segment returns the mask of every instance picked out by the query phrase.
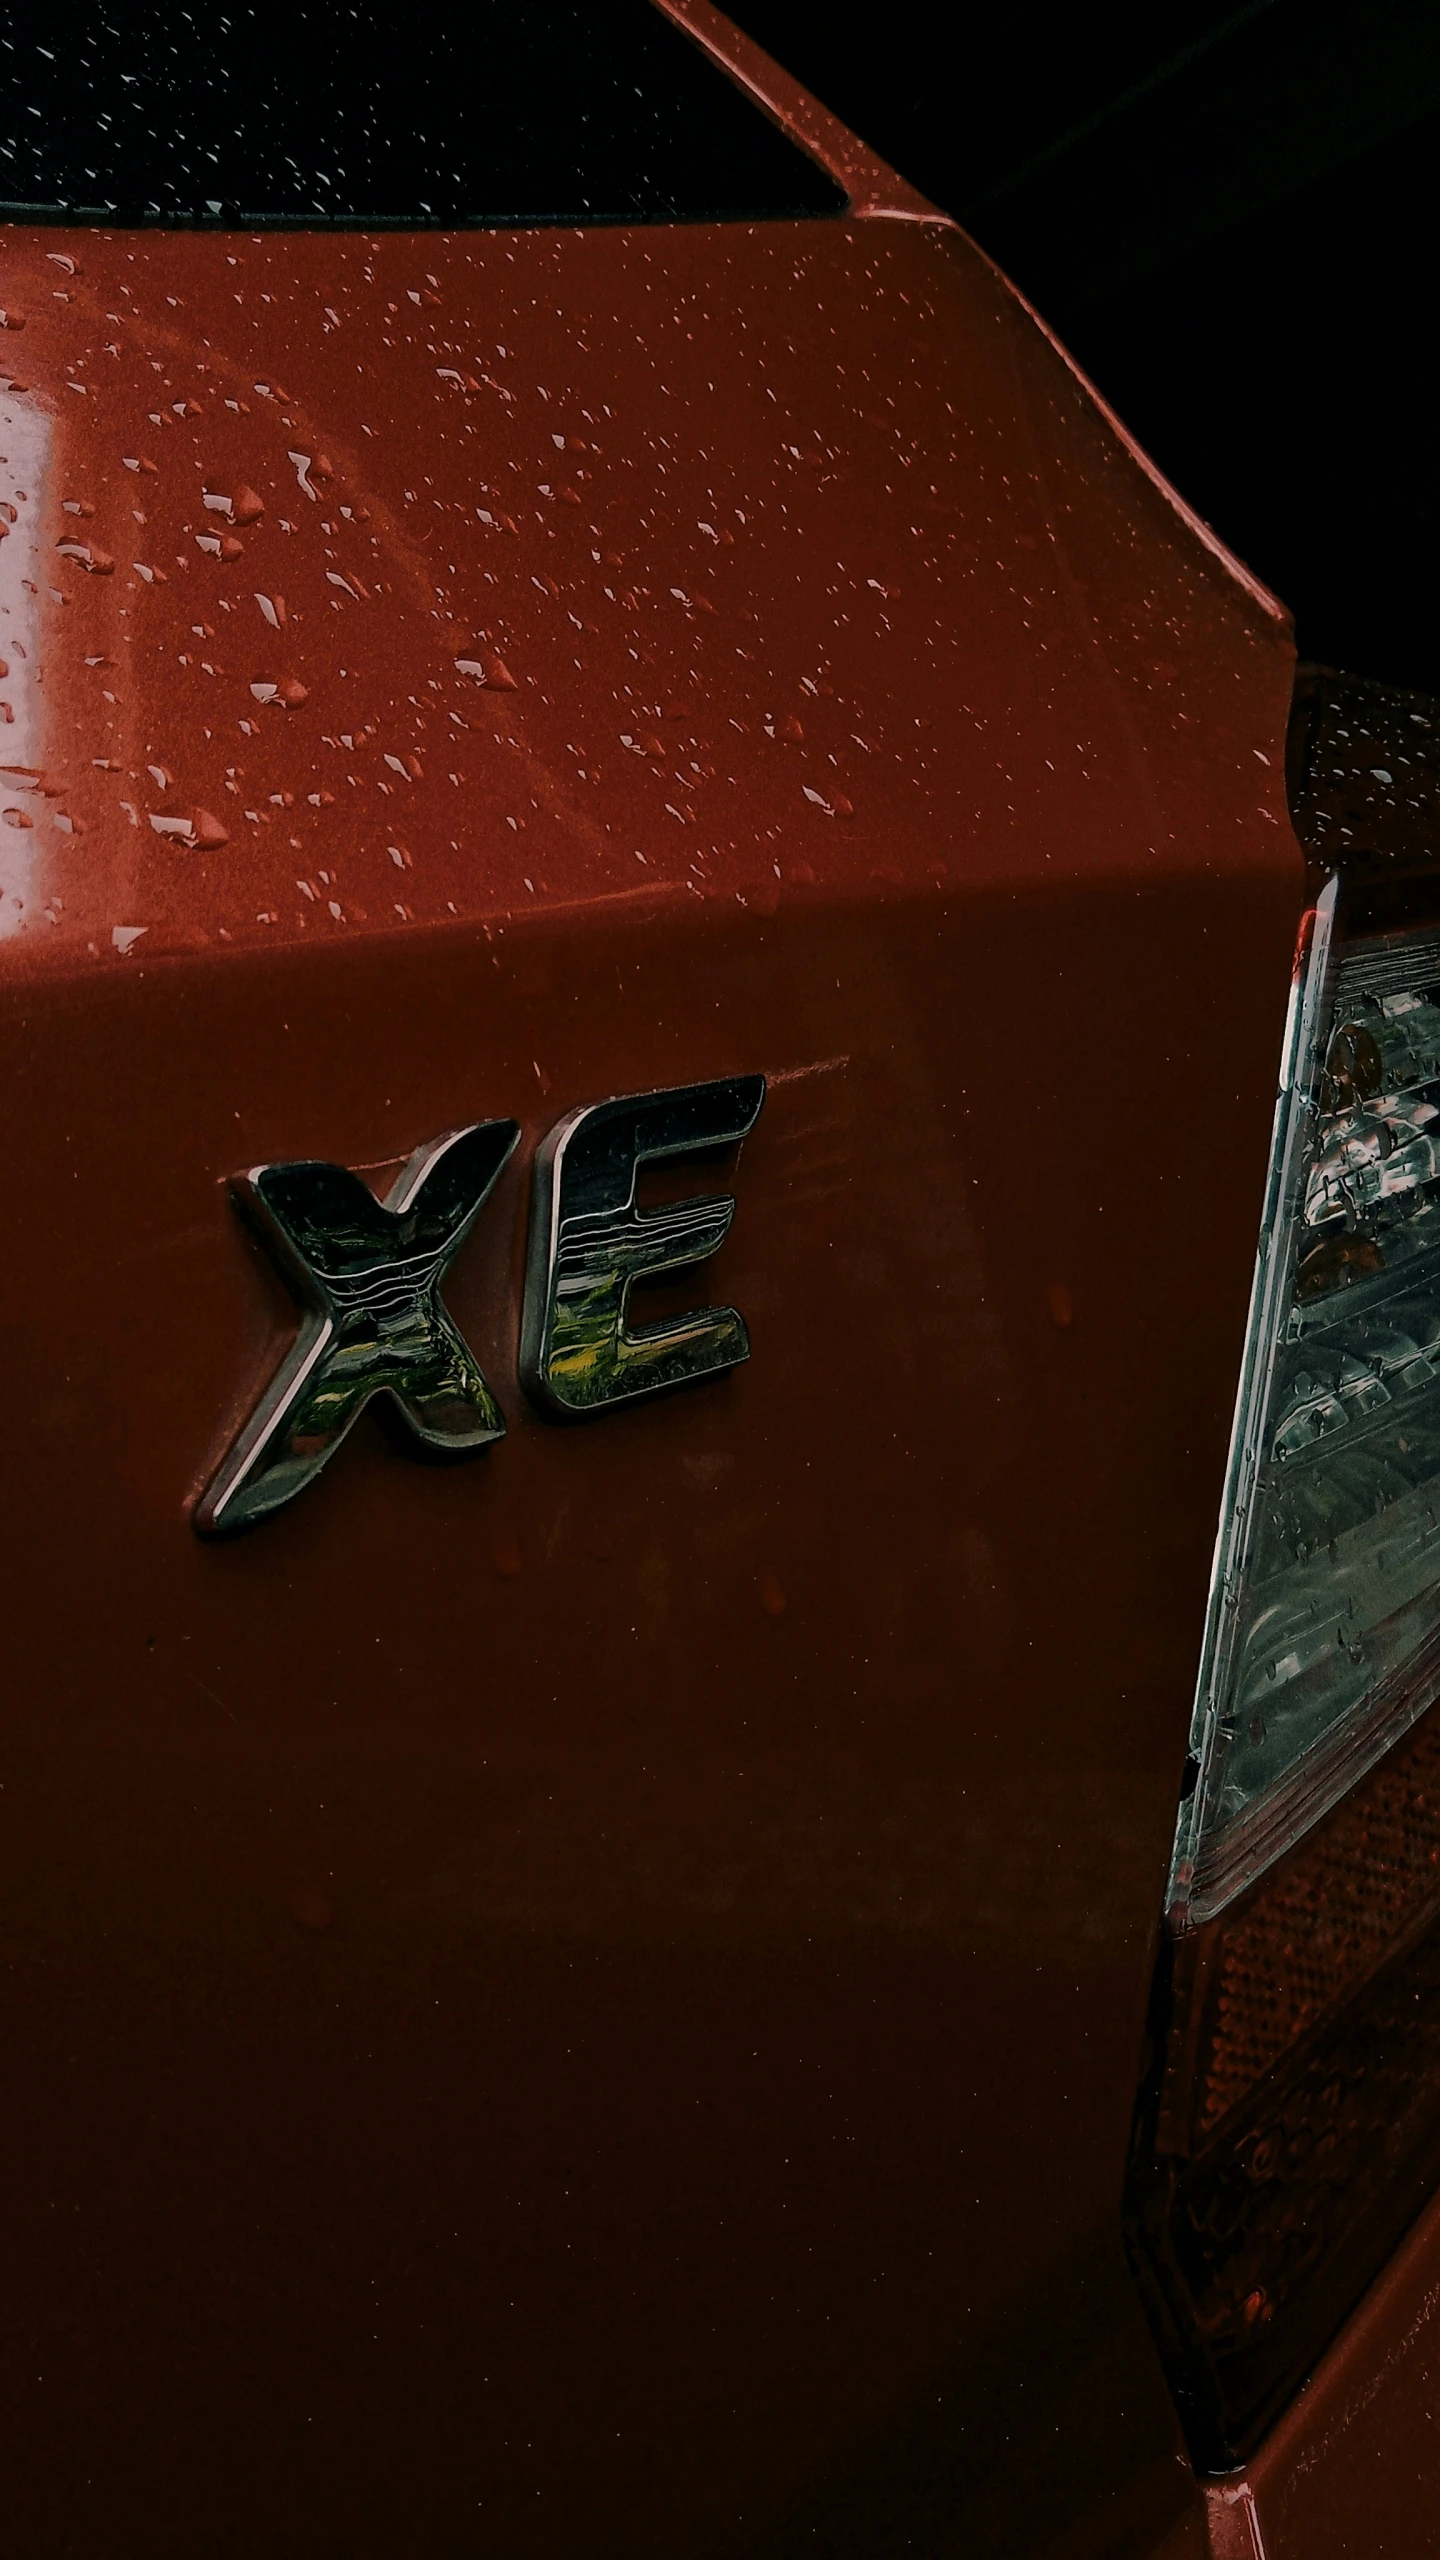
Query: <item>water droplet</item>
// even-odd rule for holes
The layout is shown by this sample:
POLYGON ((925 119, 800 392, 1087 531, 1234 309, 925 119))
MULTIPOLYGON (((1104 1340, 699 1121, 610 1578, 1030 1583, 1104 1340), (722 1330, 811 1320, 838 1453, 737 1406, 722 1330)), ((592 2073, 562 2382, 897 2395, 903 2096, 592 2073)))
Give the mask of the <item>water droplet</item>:
POLYGON ((518 690, 516 680, 500 657, 494 653, 486 652, 476 657, 457 658, 456 663, 457 671, 494 690, 518 690))
POLYGON ((114 558, 98 546, 72 537, 64 537, 55 545, 61 556, 74 560, 90 574, 107 575, 113 573, 116 564, 114 558))

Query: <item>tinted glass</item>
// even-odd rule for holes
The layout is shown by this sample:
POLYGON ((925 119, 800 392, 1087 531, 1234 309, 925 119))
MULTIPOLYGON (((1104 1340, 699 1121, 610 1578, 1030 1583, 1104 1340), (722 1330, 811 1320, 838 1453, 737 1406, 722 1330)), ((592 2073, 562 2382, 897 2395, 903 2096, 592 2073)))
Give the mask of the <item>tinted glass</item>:
POLYGON ((420 224, 633 221, 826 213, 843 203, 841 191, 649 0, 387 0, 253 0, 253 5, 186 8, 169 0, 17 0, 0 21, 0 214, 176 222, 420 224))

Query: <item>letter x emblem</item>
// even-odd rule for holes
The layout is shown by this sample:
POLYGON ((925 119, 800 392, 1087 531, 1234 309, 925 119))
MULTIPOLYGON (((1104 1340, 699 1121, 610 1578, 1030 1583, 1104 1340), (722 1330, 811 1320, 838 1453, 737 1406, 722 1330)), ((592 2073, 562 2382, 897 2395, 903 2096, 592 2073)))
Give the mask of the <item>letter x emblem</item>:
POLYGON ((440 1300, 440 1282, 517 1142, 518 1123, 503 1119, 449 1132, 415 1151, 382 1205, 355 1171, 322 1161, 260 1166, 231 1185, 238 1203, 254 1222, 305 1312, 298 1339, 200 1501, 195 1526, 209 1534, 242 1529, 287 1502, 318 1473, 371 1398, 386 1395, 421 1448, 444 1454, 477 1450, 504 1436, 505 1423, 483 1373, 440 1300))

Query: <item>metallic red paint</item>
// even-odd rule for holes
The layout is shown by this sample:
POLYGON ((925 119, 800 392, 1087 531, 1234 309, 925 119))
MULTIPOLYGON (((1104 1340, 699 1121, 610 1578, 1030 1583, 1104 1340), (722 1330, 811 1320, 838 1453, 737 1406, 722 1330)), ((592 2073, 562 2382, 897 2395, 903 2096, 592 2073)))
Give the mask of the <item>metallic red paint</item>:
MULTIPOLYGON (((3 2135, 7 2542, 16 2551, 666 2553, 1194 2549, 1201 2510, 1120 2249, 1118 2197, 1244 1309, 1301 867, 1281 787, 1291 648, 1277 611, 1185 517, 985 260, 871 163, 852 217, 816 224, 418 237, 9 231, 0 254, 26 501, 5 544, 15 756, 0 1005, 10 1175, 6 1701, 0 1736, 9 2105, 3 2135), (514 1383, 526 1163, 507 1173, 448 1290, 510 1417, 509 1440, 467 1469, 417 1467, 366 1422, 294 1511, 227 1549, 203 1547, 185 1510, 287 1336, 293 1310, 226 1207, 224 1178, 260 1159, 316 1153, 377 1170, 461 1119, 518 1115, 525 1156, 563 1110, 611 1092, 762 1068, 771 1084, 714 1284, 747 1315, 755 1356, 722 1385, 566 1432, 528 1414, 514 1383)), ((855 146, 772 84, 774 103, 856 185, 855 146)), ((752 49, 684 12, 763 84, 752 49)))
POLYGON ((1438 2354, 1432 2326, 1440 2300, 1440 2209, 1432 2204, 1313 2380, 1275 2429, 1246 2475, 1265 2560, 1309 2560, 1310 2554, 1368 2554, 1375 2560, 1428 2560, 1440 2547, 1432 2486, 1440 2453, 1434 2417, 1438 2354))

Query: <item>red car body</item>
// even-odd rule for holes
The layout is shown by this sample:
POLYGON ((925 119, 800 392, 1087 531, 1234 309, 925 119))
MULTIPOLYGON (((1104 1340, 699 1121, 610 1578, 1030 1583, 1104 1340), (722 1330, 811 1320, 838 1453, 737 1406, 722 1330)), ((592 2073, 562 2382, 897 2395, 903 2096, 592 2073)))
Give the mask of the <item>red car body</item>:
POLYGON ((4 2542, 12 2553, 725 2554, 1323 2555, 1440 2550, 1430 2398, 1440 2226, 1422 2225, 1243 2474, 1196 2477, 1123 2252, 1120 2197, 1242 1332, 1303 866, 1284 792, 1293 653, 1286 615, 1191 517, 988 261, 697 0, 674 12, 848 189, 834 220, 442 234, 9 228, 0 244, 5 359, 3 1054, 9 1160, 4 1843, 4 2542), (508 1114, 524 1134, 446 1287, 506 1415, 507 1439, 469 1467, 419 1467, 366 1418, 305 1498, 243 1540, 200 1540, 190 1511, 295 1329, 292 1299, 226 1199, 245 1166, 315 1156, 383 1177, 437 1130, 508 1114), (769 1082, 710 1287, 745 1315, 753 1356, 725 1378, 567 1430, 528 1406, 516 1377, 530 1162, 565 1113, 608 1096, 760 1072, 769 1082))

